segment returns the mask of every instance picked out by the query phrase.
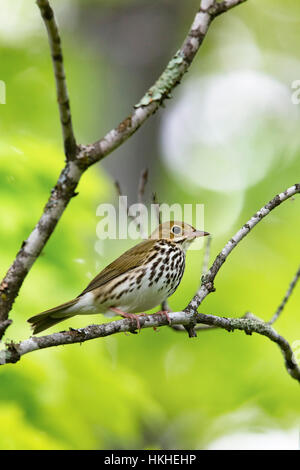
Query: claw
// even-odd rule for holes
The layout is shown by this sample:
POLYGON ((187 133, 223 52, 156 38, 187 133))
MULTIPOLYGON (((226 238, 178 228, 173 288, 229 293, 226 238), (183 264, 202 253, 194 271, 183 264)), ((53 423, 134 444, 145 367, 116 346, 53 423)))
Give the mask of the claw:
POLYGON ((170 326, 171 324, 171 320, 169 316, 169 311, 167 310, 162 310, 155 313, 165 316, 167 319, 170 326))
MULTIPOLYGON (((130 313, 123 312, 123 311, 117 308, 112 307, 112 308, 109 309, 113 311, 116 313, 121 316, 125 318, 128 318, 133 320, 136 321, 136 325, 138 330, 140 331, 141 329, 140 321, 139 320, 138 315, 130 313)), ((139 314, 142 315, 146 315, 144 314, 139 314)))

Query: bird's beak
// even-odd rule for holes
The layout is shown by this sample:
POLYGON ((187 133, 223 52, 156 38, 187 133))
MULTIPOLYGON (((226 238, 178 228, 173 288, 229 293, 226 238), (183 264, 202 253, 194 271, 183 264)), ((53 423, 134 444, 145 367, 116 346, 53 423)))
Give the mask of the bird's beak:
POLYGON ((198 237, 209 236, 210 234, 210 233, 203 231, 196 230, 190 234, 188 238, 190 239, 198 237))

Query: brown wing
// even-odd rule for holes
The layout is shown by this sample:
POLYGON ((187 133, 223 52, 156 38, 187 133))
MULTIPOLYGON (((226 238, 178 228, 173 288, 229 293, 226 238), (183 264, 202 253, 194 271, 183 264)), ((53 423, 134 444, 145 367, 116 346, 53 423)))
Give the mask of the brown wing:
POLYGON ((105 284, 120 275, 142 265, 147 257, 152 246, 155 244, 156 240, 149 239, 142 242, 132 248, 128 250, 124 253, 118 258, 106 267, 93 279, 82 293, 78 297, 88 292, 105 284))

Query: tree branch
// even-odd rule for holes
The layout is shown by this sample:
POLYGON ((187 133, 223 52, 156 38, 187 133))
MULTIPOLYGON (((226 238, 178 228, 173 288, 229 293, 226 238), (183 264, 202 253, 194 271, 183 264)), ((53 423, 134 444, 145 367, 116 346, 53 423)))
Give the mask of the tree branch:
POLYGON ((49 4, 49 0, 37 0, 37 4, 39 8, 47 30, 56 84, 57 99, 58 103, 63 137, 65 154, 68 159, 72 159, 76 157, 77 147, 72 125, 70 106, 65 74, 61 44, 61 40, 58 28, 53 11, 49 4))
MULTIPOLYGON (((137 198, 138 204, 143 204, 143 200, 145 189, 148 179, 148 169, 143 169, 141 172, 138 185, 137 198)), ((133 221, 139 231, 142 238, 147 238, 147 233, 143 225, 137 219, 137 215, 132 215, 130 212, 130 207, 127 207, 127 217, 133 221)), ((115 181, 115 186, 119 197, 124 196, 119 181, 115 181)))
POLYGON ((78 157, 89 166, 99 161, 108 154, 118 147, 126 140, 153 114, 154 114, 163 103, 165 99, 170 98, 172 90, 179 84, 183 76, 189 68, 206 35, 210 25, 214 18, 221 14, 238 5, 245 2, 247 0, 227 0, 219 3, 215 0, 202 0, 199 10, 196 15, 187 36, 184 41, 181 47, 172 58, 161 75, 155 83, 135 106, 135 111, 123 120, 118 127, 110 131, 100 140, 90 145, 81 146, 82 150, 78 157))
POLYGON ((75 190, 82 175, 88 167, 102 159, 123 143, 127 139, 162 105, 165 99, 170 97, 170 93, 179 82, 188 69, 207 33, 210 24, 215 17, 247 0, 226 0, 220 3, 215 0, 202 0, 200 8, 195 17, 190 30, 181 48, 170 61, 161 76, 135 107, 133 113, 122 121, 118 127, 109 132, 101 139, 94 144, 76 146, 72 126, 59 32, 48 0, 36 0, 47 28, 56 81, 57 93, 67 161, 44 209, 42 216, 26 241, 24 241, 13 263, 0 284, 0 323, 6 320, 26 276, 41 252, 72 197, 76 195, 75 190), (72 154, 76 148, 76 155, 72 154))
POLYGON ((138 188, 138 195, 137 199, 139 204, 143 204, 143 201, 145 190, 146 185, 148 181, 148 169, 143 169, 141 173, 138 188))
POLYGON ((300 277, 300 266, 299 268, 290 284, 288 289, 282 301, 277 310, 270 321, 267 323, 271 325, 277 320, 284 308, 292 293, 295 286, 300 277))
MULTIPOLYGON (((103 337, 122 332, 135 332, 136 326, 135 320, 129 319, 123 319, 99 325, 91 325, 84 328, 70 330, 39 337, 32 337, 17 344, 12 342, 7 344, 6 350, 0 351, 0 365, 17 362, 24 355, 34 351, 56 346, 69 344, 80 343, 93 339, 103 337)), ((254 319, 242 318, 228 318, 194 312, 195 313, 189 314, 183 310, 178 312, 173 312, 169 314, 171 325, 188 325, 193 314, 196 322, 224 329, 228 331, 241 330, 248 334, 257 333, 267 337, 279 346, 283 354, 287 371, 292 377, 300 382, 300 369, 293 355, 293 352, 288 342, 281 336, 269 325, 265 323, 254 319)), ((141 329, 147 328, 164 326, 169 324, 165 316, 160 314, 153 314, 139 317, 141 329)))
POLYGON ((228 242, 216 258, 210 269, 202 278, 201 287, 186 308, 186 311, 192 310, 193 311, 197 309, 209 293, 215 291, 214 285, 214 281, 217 274, 229 255, 242 239, 265 217, 274 209, 289 198, 300 192, 300 183, 297 183, 285 191, 277 195, 250 218, 243 226, 228 242))

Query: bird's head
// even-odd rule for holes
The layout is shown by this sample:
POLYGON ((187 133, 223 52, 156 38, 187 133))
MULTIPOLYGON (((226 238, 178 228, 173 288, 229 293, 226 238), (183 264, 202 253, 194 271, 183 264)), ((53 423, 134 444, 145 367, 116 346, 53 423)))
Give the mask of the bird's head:
POLYGON ((161 224, 154 231, 149 238, 152 239, 164 239, 174 243, 177 243, 186 249, 192 241, 193 242, 196 238, 206 236, 210 234, 207 232, 197 230, 189 224, 179 221, 169 221, 161 224))

